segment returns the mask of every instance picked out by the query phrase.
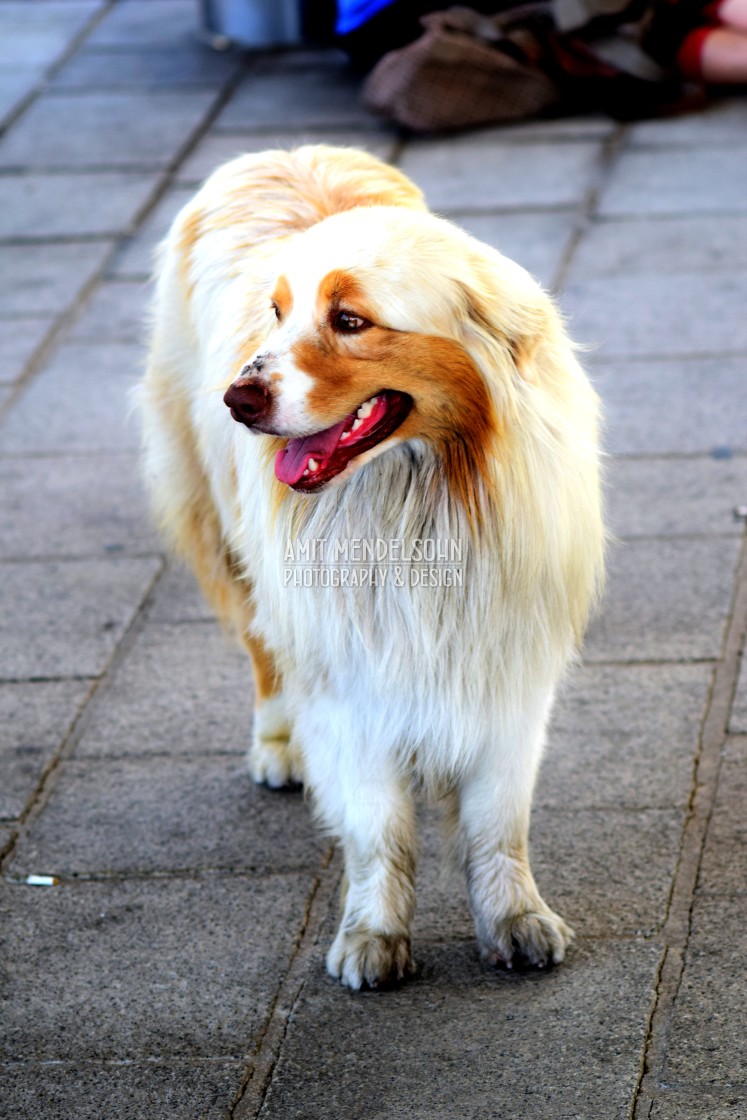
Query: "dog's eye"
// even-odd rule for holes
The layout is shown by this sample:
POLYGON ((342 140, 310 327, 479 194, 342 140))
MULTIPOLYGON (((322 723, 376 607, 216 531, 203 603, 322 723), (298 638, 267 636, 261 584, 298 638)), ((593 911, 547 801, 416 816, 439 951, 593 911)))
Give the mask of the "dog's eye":
POLYGON ((277 322, 281 320, 282 316, 279 305, 273 301, 271 305, 277 322))
POLYGON ((370 321, 349 311, 341 310, 334 314, 331 321, 331 324, 334 330, 340 333, 352 333, 364 330, 372 326, 370 321))

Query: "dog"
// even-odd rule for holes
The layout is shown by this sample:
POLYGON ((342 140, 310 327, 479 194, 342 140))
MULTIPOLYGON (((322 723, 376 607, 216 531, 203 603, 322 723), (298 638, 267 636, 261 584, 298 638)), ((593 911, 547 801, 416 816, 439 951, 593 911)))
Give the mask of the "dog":
POLYGON ((573 932, 541 898, 529 867, 528 834, 532 794, 556 687, 574 658, 602 584, 604 541, 599 482, 598 403, 552 301, 525 270, 428 210, 420 190, 396 169, 361 151, 317 145, 240 157, 219 168, 178 215, 159 253, 149 364, 141 387, 145 471, 156 521, 189 564, 217 615, 236 630, 253 663, 256 703, 249 766, 254 781, 275 787, 304 782, 325 827, 342 841, 345 867, 340 925, 327 956, 328 972, 352 989, 396 984, 410 974, 416 852, 415 797, 422 790, 442 802, 447 832, 464 868, 481 956, 493 966, 543 966, 562 961, 573 932))

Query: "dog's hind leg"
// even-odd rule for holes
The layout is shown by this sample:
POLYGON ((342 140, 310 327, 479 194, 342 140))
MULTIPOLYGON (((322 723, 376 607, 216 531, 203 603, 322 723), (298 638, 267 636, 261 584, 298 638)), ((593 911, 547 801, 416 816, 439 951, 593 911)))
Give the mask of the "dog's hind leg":
POLYGON ((277 788, 303 783, 303 764, 300 751, 294 741, 281 679, 272 655, 260 638, 245 631, 243 641, 251 656, 255 683, 255 706, 253 739, 248 758, 250 774, 256 782, 277 788))
POLYGON ((492 964, 511 967, 516 960, 538 967, 562 961, 574 932, 543 901, 530 870, 528 851, 529 819, 534 782, 544 739, 545 714, 550 702, 545 702, 542 713, 504 722, 493 744, 482 752, 461 782, 458 790, 460 839, 471 904, 481 956, 492 964))

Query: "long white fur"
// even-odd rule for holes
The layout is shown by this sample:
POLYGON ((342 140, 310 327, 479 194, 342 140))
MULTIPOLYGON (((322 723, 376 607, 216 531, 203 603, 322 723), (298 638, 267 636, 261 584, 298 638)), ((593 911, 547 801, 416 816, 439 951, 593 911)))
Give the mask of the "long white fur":
MULTIPOLYGON (((344 842, 348 884, 341 926, 327 961, 331 972, 353 988, 407 974, 415 854, 413 786, 420 783, 451 797, 482 952, 489 960, 509 962, 517 950, 537 964, 561 960, 572 932, 541 900, 529 870, 526 846, 532 793, 556 685, 575 652, 601 581, 603 540, 598 480, 597 401, 549 300, 525 271, 419 205, 355 208, 278 240, 259 234, 251 214, 251 180, 258 156, 222 168, 180 216, 162 250, 151 363, 143 391, 147 472, 157 516, 185 550, 183 524, 201 510, 238 563, 252 606, 243 623, 273 652, 284 688, 256 718, 260 731, 252 762, 255 778, 278 785, 298 772, 297 747, 322 820, 344 842), (388 441, 382 453, 315 497, 290 494, 280 504, 263 440, 231 420, 221 392, 237 374, 250 336, 257 351, 268 347, 289 372, 291 342, 313 326, 311 310, 320 279, 337 267, 359 276, 381 322, 397 330, 452 339, 466 350, 482 374, 504 431, 479 490, 483 520, 478 532, 445 486, 439 457, 426 440, 388 441), (464 547, 464 588, 364 588, 286 587, 282 577, 288 540, 459 539, 464 547), (185 230, 194 213, 219 213, 245 180, 248 204, 195 239, 185 272, 185 230), (272 334, 271 283, 283 272, 295 297, 292 324, 272 334), (293 727, 290 748, 281 730, 293 727)), ((304 376, 295 376, 285 416, 289 434, 305 434, 304 376)), ((298 166, 327 164, 342 177, 349 155, 333 149, 303 149, 298 166)), ((359 164, 387 180, 378 162, 358 154, 359 164)))

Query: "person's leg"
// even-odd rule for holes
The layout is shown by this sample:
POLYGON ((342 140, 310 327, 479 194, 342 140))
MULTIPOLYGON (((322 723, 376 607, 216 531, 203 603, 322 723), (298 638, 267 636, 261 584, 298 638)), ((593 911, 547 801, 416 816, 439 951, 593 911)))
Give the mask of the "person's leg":
POLYGON ((687 35, 677 54, 677 66, 685 76, 716 84, 747 84, 747 34, 723 25, 696 28, 687 35))
POLYGON ((719 23, 731 28, 747 32, 747 0, 721 0, 717 8, 717 18, 719 23))
POLYGON ((701 76, 707 83, 737 84, 747 83, 747 34, 724 26, 714 28, 703 42, 700 57, 701 76))

